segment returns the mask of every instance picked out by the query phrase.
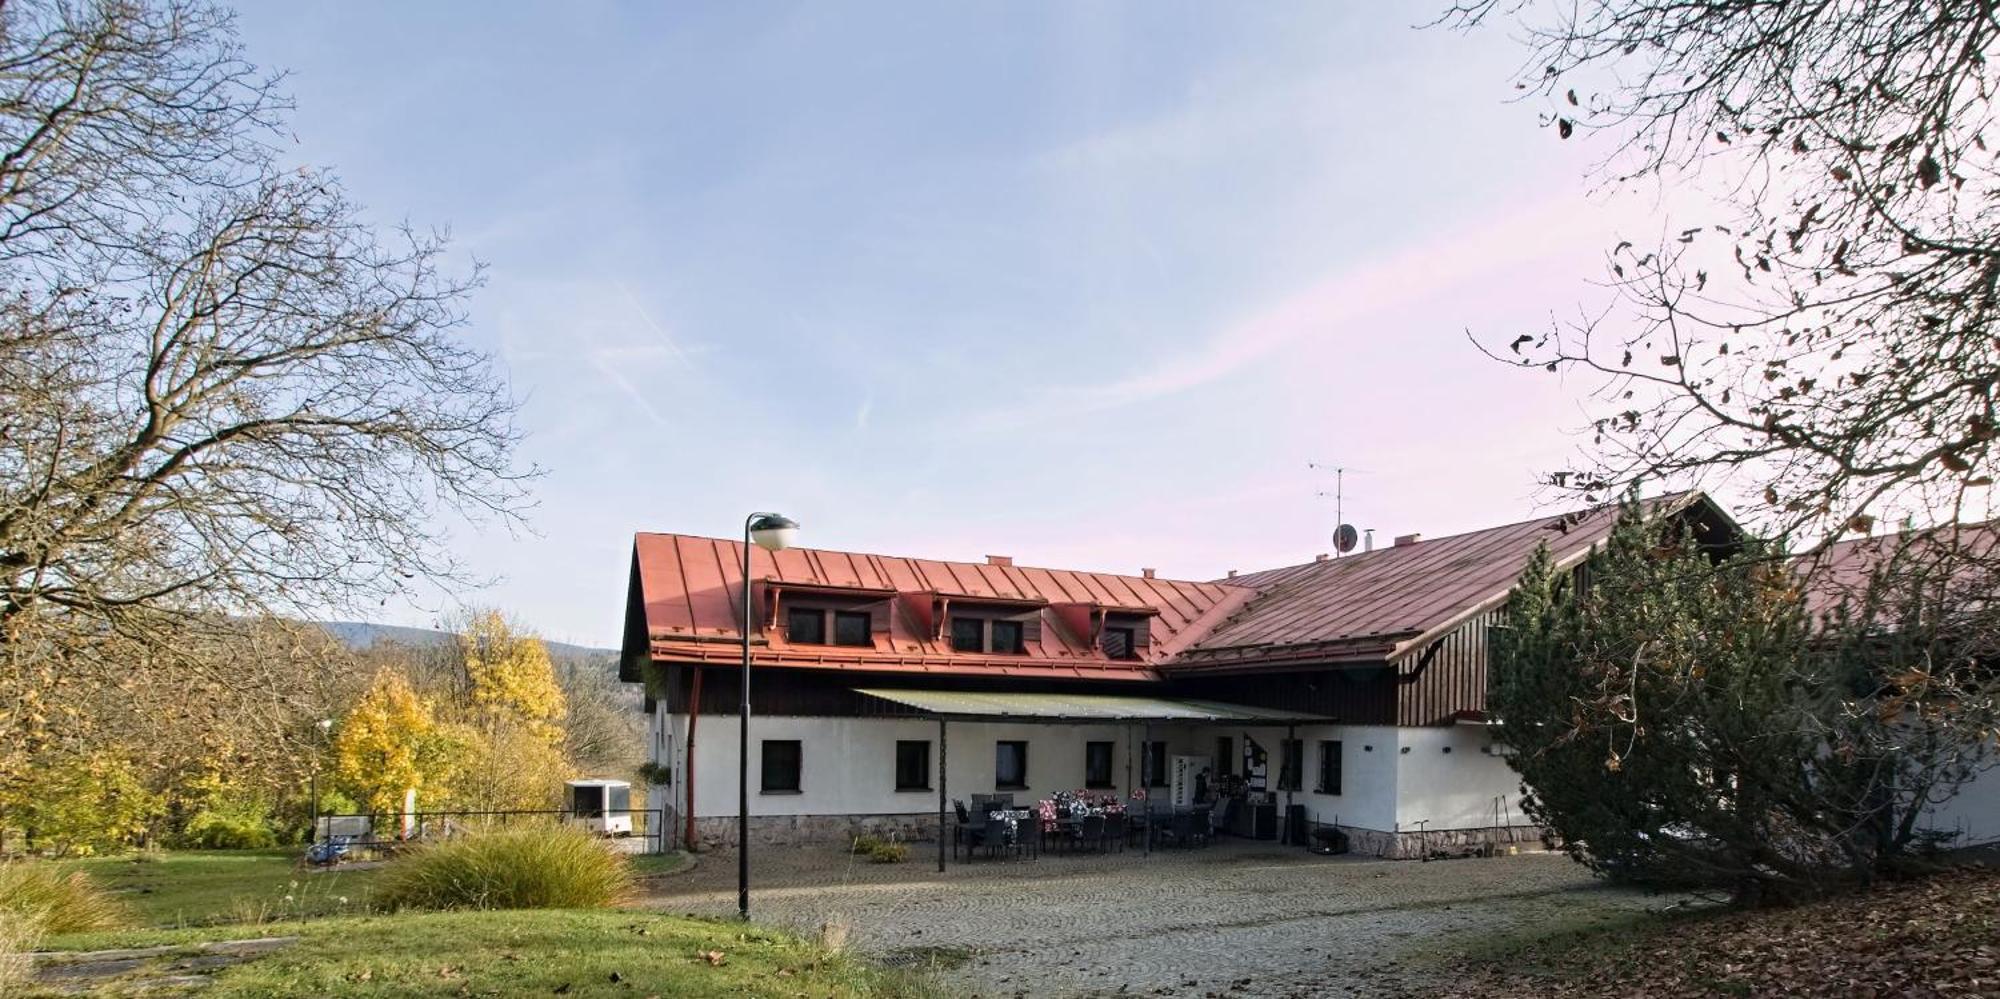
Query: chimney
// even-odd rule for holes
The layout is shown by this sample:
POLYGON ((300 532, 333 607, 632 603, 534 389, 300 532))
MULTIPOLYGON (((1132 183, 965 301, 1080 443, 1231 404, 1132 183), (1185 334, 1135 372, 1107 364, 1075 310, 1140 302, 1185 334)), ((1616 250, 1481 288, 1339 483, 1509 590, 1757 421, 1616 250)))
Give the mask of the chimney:
POLYGON ((1400 547, 1415 545, 1420 541, 1421 535, 1417 533, 1396 536, 1394 540, 1394 547, 1400 547))
POLYGON ((1235 569, 1228 569, 1226 578, 1234 578, 1238 575, 1238 571, 1235 569))
POLYGON ((1372 552, 1374 543, 1373 537, 1374 529, 1366 529, 1364 532, 1364 552, 1372 552))
POLYGON ((1326 553, 1320 553, 1315 555, 1314 562, 1323 562, 1328 560, 1330 556, 1326 553))
POLYGON ((992 555, 986 555, 987 564, 994 566, 1010 567, 1014 565, 1013 556, 992 555))
POLYGON ((1146 579, 1154 579, 1157 571, 1153 568, 1142 568, 1142 577, 1146 579))

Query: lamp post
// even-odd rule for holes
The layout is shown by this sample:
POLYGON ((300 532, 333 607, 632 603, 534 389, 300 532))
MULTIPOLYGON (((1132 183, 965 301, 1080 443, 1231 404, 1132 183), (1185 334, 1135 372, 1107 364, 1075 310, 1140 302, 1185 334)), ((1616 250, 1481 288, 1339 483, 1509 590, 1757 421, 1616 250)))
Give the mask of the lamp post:
POLYGON ((313 755, 313 766, 311 771, 310 792, 309 841, 317 843, 318 831, 317 822, 319 815, 319 795, 317 783, 318 770, 320 766, 319 750, 324 748, 333 723, 332 719, 321 719, 315 723, 321 735, 321 746, 316 749, 313 755))
POLYGON ((751 572, 751 543, 772 553, 789 547, 799 527, 795 522, 779 514, 762 512, 751 514, 745 521, 742 575, 742 649, 739 742, 739 782, 738 875, 739 919, 749 920, 749 848, 748 837, 749 797, 748 788, 751 706, 751 630, 753 622, 751 572))

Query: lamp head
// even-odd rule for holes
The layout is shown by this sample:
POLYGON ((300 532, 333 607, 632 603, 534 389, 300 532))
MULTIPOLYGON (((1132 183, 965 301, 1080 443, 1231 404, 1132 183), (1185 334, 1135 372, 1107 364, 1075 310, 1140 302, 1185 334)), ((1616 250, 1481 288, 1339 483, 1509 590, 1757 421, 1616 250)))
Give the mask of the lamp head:
POLYGON ((791 547, 799 526, 796 522, 778 514, 761 514, 750 522, 750 536, 754 543, 765 550, 774 552, 791 547))

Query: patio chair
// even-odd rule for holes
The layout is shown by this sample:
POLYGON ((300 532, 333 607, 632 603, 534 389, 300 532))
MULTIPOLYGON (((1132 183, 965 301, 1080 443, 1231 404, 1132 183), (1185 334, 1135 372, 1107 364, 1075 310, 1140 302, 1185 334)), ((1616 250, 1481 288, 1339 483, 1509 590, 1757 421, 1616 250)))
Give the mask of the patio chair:
POLYGON ((1022 847, 1021 838, 1014 835, 1008 821, 1003 818, 989 818, 984 827, 980 830, 982 843, 987 849, 989 857, 993 856, 1000 850, 1009 850, 1018 855, 1022 847))
POLYGON ((1123 853, 1127 844, 1129 824, 1125 815, 1121 813, 1105 816, 1100 845, 1115 843, 1119 852, 1123 853))
POLYGON ((974 824, 963 801, 955 799, 953 803, 956 817, 953 840, 953 853, 956 858, 960 846, 964 846, 966 858, 971 859, 974 849, 983 844, 986 831, 985 820, 983 815, 979 824, 974 824))
POLYGON ((1195 816, 1186 812, 1176 812, 1167 824, 1167 835, 1170 842, 1177 847, 1185 848, 1192 845, 1195 835, 1195 816))
POLYGON ((1094 850, 1101 849, 1106 827, 1106 821, 1103 815, 1091 815, 1082 819, 1076 845, 1094 850))

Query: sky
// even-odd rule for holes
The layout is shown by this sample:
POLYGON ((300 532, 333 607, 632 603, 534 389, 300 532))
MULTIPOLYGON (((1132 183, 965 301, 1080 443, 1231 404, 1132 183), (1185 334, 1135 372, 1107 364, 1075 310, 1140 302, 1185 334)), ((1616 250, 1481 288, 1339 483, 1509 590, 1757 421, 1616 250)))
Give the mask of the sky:
MULTIPOLYGON (((634 531, 736 536, 752 509, 787 513, 809 546, 1122 572, 1200 579, 1312 559, 1336 526, 1332 467, 1346 467, 1341 512, 1359 528, 1437 536, 1519 520, 1553 509, 1537 482, 1574 448, 1587 385, 1496 364, 1474 349, 1600 306, 1603 256, 1617 238, 1656 223, 1647 204, 1594 193, 1588 144, 1560 141, 1510 85, 1525 52, 1503 26, 1470 33, 1416 27, 1436 15, 1434 3, 963 3, 965 4, 243 3, 238 26, 254 62, 291 71, 297 160, 332 168, 377 221, 450 228, 453 260, 487 267, 465 335, 498 358, 522 404, 523 460, 543 468, 525 526, 449 524, 452 548, 492 584, 452 598, 503 609, 555 640, 616 646, 634 531)), ((423 592, 367 611, 383 623, 431 625, 447 599, 423 592)))

